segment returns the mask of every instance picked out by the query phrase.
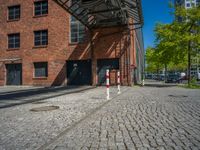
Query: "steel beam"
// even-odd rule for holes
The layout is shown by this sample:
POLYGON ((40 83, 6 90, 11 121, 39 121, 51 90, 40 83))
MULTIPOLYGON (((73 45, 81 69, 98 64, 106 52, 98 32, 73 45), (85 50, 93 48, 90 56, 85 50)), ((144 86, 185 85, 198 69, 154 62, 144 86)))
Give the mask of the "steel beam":
POLYGON ((129 18, 132 18, 134 22, 135 23, 143 25, 143 21, 141 4, 141 0, 114 0, 116 1, 110 0, 102 0, 99 7, 95 6, 90 8, 84 7, 84 3, 81 2, 81 0, 71 3, 71 0, 53 0, 56 2, 74 17, 78 20, 88 28, 91 29, 96 27, 103 26, 121 25, 128 24, 129 18), (93 19, 88 19, 91 18, 93 19))

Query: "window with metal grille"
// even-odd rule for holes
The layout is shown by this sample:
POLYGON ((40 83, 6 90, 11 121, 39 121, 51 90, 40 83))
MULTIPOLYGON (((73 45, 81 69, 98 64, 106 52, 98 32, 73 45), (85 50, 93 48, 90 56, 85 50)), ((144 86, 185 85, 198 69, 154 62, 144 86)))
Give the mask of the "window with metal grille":
POLYGON ((71 33, 70 35, 71 43, 75 43, 82 42, 84 41, 85 33, 85 26, 82 24, 72 16, 71 15, 70 30, 71 28, 70 33, 71 33))
POLYGON ((189 3, 187 3, 186 6, 188 8, 192 5, 189 3))
MULTIPOLYGON (((84 41, 85 33, 85 26, 79 21, 75 18, 76 17, 71 16, 70 23, 70 42, 73 43, 77 43, 82 42, 84 41)), ((75 4, 78 2, 80 2, 80 0, 73 0, 71 1, 73 8, 72 6, 72 10, 76 10, 76 12, 78 15, 81 11, 81 10, 78 5, 75 4)))
POLYGON ((9 6, 8 9, 8 20, 16 20, 20 19, 20 5, 15 5, 17 6, 9 6))
POLYGON ((35 11, 34 12, 35 16, 41 16, 47 14, 48 14, 48 1, 44 0, 46 1, 40 1, 34 2, 35 11))
POLYGON ((20 34, 18 33, 14 33, 16 34, 9 34, 8 37, 8 48, 19 48, 20 46, 20 34))
POLYGON ((48 77, 48 63, 46 62, 35 62, 34 64, 34 68, 35 72, 34 73, 34 77, 48 77))
POLYGON ((41 30, 39 31, 34 31, 34 45, 37 46, 43 46, 48 45, 48 30, 41 30))

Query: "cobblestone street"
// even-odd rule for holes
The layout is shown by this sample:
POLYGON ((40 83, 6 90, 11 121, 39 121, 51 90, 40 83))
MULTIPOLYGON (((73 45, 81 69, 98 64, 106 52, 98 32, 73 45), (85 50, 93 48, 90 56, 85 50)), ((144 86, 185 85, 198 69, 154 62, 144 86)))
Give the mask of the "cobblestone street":
POLYGON ((105 88, 101 87, 87 91, 62 96, 35 103, 27 104, 4 109, 0 109, 0 149, 49 149, 63 150, 64 149, 74 150, 81 149, 85 150, 90 149, 94 150, 98 149, 127 150, 125 149, 135 150, 155 150, 153 149, 162 150, 187 150, 189 149, 196 150, 200 149, 200 94, 199 90, 193 90, 176 87, 150 87, 123 87, 121 95, 117 96, 117 90, 112 88, 111 97, 114 98, 108 101, 105 98, 105 88), (30 112, 31 108, 48 105, 53 105, 61 107, 57 110, 44 112, 30 112))

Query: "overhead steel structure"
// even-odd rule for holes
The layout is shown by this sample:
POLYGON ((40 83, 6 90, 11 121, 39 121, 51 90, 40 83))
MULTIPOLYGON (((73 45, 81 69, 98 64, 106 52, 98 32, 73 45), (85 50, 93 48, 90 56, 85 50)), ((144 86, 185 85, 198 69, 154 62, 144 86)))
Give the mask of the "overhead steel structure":
POLYGON ((129 18, 133 19, 134 20, 133 25, 142 26, 143 24, 143 20, 141 4, 141 0, 54 0, 74 17, 87 27, 88 29, 92 29, 101 27, 105 27, 121 25, 127 25, 131 22, 129 22, 129 18))

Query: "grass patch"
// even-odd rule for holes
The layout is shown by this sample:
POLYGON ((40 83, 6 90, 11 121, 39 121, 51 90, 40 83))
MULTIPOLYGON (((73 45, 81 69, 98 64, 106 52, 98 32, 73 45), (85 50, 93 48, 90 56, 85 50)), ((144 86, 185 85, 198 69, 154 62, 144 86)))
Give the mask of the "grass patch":
POLYGON ((191 81, 191 83, 189 84, 182 85, 182 87, 190 89, 200 89, 200 85, 198 84, 197 83, 197 79, 196 78, 192 78, 191 81))
POLYGON ((181 87, 191 89, 200 89, 200 85, 195 84, 187 85, 189 84, 185 84, 183 85, 178 85, 181 87))

